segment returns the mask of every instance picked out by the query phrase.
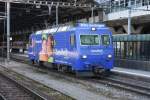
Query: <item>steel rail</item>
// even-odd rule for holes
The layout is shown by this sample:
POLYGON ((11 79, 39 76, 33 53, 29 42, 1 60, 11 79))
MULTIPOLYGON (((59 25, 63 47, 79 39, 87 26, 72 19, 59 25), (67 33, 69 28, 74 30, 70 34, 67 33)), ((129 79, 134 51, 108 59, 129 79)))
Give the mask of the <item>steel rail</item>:
POLYGON ((0 93, 0 100, 7 100, 4 96, 0 93))
POLYGON ((140 94, 145 95, 149 97, 150 97, 150 88, 149 87, 145 87, 142 85, 138 85, 140 84, 136 85, 136 83, 139 83, 139 81, 136 82, 135 80, 135 84, 134 84, 129 81, 127 81, 125 82, 120 80, 116 78, 107 77, 103 77, 100 79, 92 79, 92 81, 103 84, 114 87, 119 88, 133 92, 140 94))
MULTIPOLYGON (((20 62, 20 63, 28 64, 28 65, 32 65, 33 66, 31 63, 29 63, 29 61, 25 61, 25 60, 20 60, 16 58, 12 58, 12 55, 9 56, 13 59, 13 61, 20 62)), ((60 93, 68 100, 76 100, 69 95, 67 95, 64 93, 58 91, 59 91, 52 88, 51 89, 60 93)), ((0 65, 1 66, 7 70, 11 70, 7 68, 4 66, 0 65)), ((11 71, 17 74, 23 76, 20 74, 12 70, 11 71)), ((50 100, 43 97, 44 99, 43 100, 50 100)), ((37 66, 39 67, 38 65, 34 65, 34 67, 37 67, 37 66)), ((49 98, 49 96, 48 95, 46 95, 49 98)), ((38 95, 41 95, 37 93, 38 95)), ((31 91, 33 90, 31 89, 31 91)), ((30 79, 30 80, 32 80, 30 79)), ((28 78, 27 78, 28 79, 28 78)), ((40 84, 41 84, 41 83, 40 84)), ((34 91, 33 92, 34 92, 34 91)), ((35 92, 36 93, 36 92, 35 92)), ((44 95, 44 94, 43 95, 44 95)))
MULTIPOLYGON (((48 100, 42 96, 31 89, 24 85, 20 83, 8 75, 7 75, 1 71, 0 70, 0 75, 6 78, 11 82, 15 83, 19 88, 29 93, 35 98, 38 100, 48 100)), ((1 64, 0 66, 4 68, 1 64)))

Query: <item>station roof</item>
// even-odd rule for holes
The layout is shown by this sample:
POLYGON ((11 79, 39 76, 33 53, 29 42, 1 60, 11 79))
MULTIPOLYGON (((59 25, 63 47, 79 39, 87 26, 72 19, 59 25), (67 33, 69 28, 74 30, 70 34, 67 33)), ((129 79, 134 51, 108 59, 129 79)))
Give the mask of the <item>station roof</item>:
MULTIPOLYGON (((98 2, 95 0, 10 0, 11 4, 10 11, 10 15, 11 21, 10 19, 11 25, 11 32, 15 32, 22 31, 20 32, 27 31, 36 30, 40 29, 45 28, 47 21, 49 24, 47 25, 51 25, 55 24, 56 9, 56 5, 60 6, 58 7, 59 23, 63 23, 65 22, 83 18, 86 17, 91 16, 91 8, 89 7, 93 6, 98 5, 99 8, 97 9, 102 9, 103 7, 104 6, 99 6, 98 2)), ((4 12, 6 11, 6 0, 0 0, 0 26, 6 26, 6 20, 5 23, 2 17, 6 15, 4 12)), ((4 33, 4 27, 0 27, 0 32, 3 33, 4 33)))

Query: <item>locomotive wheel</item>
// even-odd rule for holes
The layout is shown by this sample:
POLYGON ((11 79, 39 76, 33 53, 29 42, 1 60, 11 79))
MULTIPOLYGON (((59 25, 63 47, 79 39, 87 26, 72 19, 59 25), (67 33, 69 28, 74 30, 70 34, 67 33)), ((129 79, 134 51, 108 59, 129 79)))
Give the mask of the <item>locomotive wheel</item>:
POLYGON ((76 78, 77 77, 94 77, 96 75, 91 71, 85 71, 79 72, 81 71, 75 71, 76 78))
POLYGON ((104 71, 103 75, 106 77, 110 76, 111 72, 110 69, 108 69, 104 71))
POLYGON ((59 64, 57 64, 57 70, 61 72, 61 65, 59 64))
POLYGON ((107 73, 110 73, 110 69, 108 69, 104 71, 107 73))
POLYGON ((33 60, 30 61, 32 62, 30 63, 35 64, 35 61, 33 60))
POLYGON ((38 64, 41 68, 43 66, 44 62, 42 61, 38 61, 38 64))
POLYGON ((71 66, 67 66, 67 72, 69 72, 73 73, 72 67, 71 66))
POLYGON ((63 72, 67 72, 68 70, 68 66, 60 64, 57 64, 57 67, 58 71, 63 72))
POLYGON ((58 70, 57 65, 58 64, 52 63, 51 64, 51 68, 55 70, 58 70))

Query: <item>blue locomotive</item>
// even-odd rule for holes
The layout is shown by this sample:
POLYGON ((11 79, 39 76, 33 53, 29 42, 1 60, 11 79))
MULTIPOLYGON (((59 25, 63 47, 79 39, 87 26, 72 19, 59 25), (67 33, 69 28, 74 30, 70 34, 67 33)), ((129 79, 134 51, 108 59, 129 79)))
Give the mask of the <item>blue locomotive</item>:
POLYGON ((57 27, 54 27, 49 29, 38 31, 30 35, 29 40, 29 44, 28 53, 29 57, 32 62, 37 62, 41 64, 41 63, 46 62, 53 64, 53 67, 57 68, 57 69, 62 71, 69 70, 74 71, 75 73, 80 75, 85 74, 92 75, 95 73, 103 71, 108 71, 113 68, 113 63, 114 59, 112 39, 112 33, 109 28, 102 24, 96 24, 82 23, 78 23, 74 25, 69 25, 57 27))

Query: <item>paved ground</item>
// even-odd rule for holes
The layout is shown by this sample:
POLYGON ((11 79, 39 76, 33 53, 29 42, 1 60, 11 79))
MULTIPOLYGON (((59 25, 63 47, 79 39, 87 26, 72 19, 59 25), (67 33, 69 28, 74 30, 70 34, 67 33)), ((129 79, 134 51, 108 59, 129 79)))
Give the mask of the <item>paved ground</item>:
POLYGON ((114 72, 117 72, 126 74, 138 76, 150 78, 150 71, 145 71, 133 69, 122 68, 116 67, 115 68, 111 70, 114 72))

